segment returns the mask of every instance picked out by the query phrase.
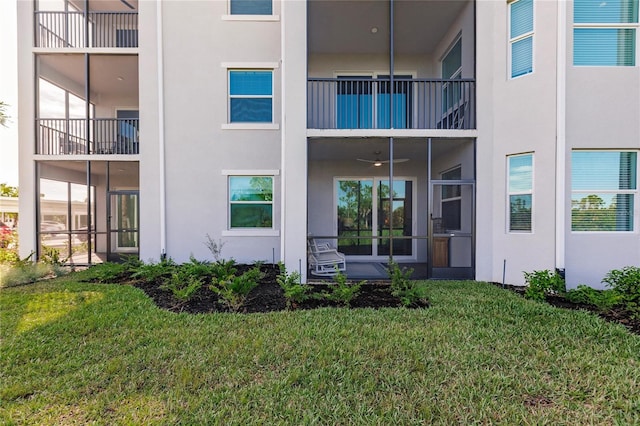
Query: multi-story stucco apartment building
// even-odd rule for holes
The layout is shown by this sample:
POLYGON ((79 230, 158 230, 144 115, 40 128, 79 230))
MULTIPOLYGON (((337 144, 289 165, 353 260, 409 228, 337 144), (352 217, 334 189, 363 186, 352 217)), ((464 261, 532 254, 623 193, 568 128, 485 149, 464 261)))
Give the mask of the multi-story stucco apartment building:
POLYGON ((306 276, 308 234, 335 244, 350 262, 393 260, 425 265, 430 278, 457 277, 523 283, 523 270, 564 269, 569 288, 583 283, 598 287, 607 270, 640 263, 640 201, 638 197, 638 152, 640 148, 640 90, 638 0, 513 1, 293 0, 41 0, 18 2, 20 123, 21 254, 56 247, 77 263, 90 263, 132 252, 144 260, 210 258, 205 236, 224 243, 222 256, 240 261, 281 261, 306 276))

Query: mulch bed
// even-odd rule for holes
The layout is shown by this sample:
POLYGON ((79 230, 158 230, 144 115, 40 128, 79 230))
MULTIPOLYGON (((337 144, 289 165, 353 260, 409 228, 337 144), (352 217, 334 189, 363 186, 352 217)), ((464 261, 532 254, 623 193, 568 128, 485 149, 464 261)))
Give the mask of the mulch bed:
MULTIPOLYGON (((198 313, 229 312, 229 308, 220 301, 218 295, 209 289, 207 284, 202 286, 188 302, 179 302, 173 295, 171 291, 160 287, 159 283, 151 283, 143 281, 128 281, 129 284, 141 289, 161 308, 176 312, 198 313)), ((262 265, 261 270, 265 275, 256 288, 249 293, 245 302, 238 312, 245 313, 253 313, 281 311, 286 309, 286 301, 283 291, 277 282, 278 268, 270 265, 262 265)), ((389 281, 366 282, 361 288, 359 293, 350 303, 350 308, 369 308, 400 307, 401 303, 399 299, 391 294, 389 281)), ((323 307, 335 307, 340 306, 337 302, 326 300, 319 300, 311 298, 291 308, 296 309, 313 309, 323 307)), ((324 283, 320 284, 312 284, 311 293, 318 293, 330 291, 330 284, 324 283)), ((413 308, 425 308, 430 305, 426 301, 408 307, 413 308)), ((237 265, 239 275, 250 267, 246 265, 237 265)))
MULTIPOLYGON (((640 318, 633 318, 629 312, 619 307, 615 307, 608 311, 600 311, 596 306, 582 303, 576 303, 569 300, 561 295, 545 295, 546 302, 553 306, 566 309, 577 310, 584 310, 592 312, 598 315, 608 321, 618 323, 624 326, 633 333, 640 335, 640 318)), ((504 285, 494 282, 493 284, 507 290, 512 291, 524 297, 526 287, 509 285, 504 285)))

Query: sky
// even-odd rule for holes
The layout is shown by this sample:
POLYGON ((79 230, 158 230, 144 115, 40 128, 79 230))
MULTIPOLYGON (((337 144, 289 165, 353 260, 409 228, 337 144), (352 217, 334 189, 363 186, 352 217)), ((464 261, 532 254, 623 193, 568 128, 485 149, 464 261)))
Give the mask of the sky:
POLYGON ((18 160, 17 91, 17 50, 16 9, 16 0, 0 0, 0 101, 10 105, 5 111, 9 117, 7 128, 0 126, 0 183, 6 183, 13 186, 18 186, 18 160))

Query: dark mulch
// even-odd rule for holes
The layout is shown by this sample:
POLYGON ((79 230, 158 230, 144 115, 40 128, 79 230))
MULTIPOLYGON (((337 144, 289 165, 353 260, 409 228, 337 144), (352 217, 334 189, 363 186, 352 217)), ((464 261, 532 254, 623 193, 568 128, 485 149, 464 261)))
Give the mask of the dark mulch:
MULTIPOLYGON (((176 312, 198 313, 229 312, 229 308, 220 301, 218 295, 209 289, 208 285, 203 285, 188 302, 180 302, 174 297, 171 291, 160 287, 159 283, 151 283, 143 281, 128 281, 129 284, 141 289, 161 308, 176 312)), ((283 291, 276 281, 278 269, 271 265, 264 265, 260 268, 265 275, 257 287, 250 292, 239 312, 244 313, 251 313, 281 311, 286 309, 286 301, 283 291)), ((376 281, 362 285, 359 293, 350 303, 350 308, 367 308, 400 307, 401 303, 399 299, 391 294, 389 282, 376 281)), ((313 309, 323 307, 338 307, 339 303, 325 299, 311 298, 291 308, 296 309, 313 309)), ((329 292, 331 284, 325 283, 321 284, 313 284, 311 293, 318 293, 329 292)), ((414 305, 409 308, 425 308, 429 306, 428 301, 414 305)), ((246 265, 238 265, 238 275, 250 267, 246 265)))
MULTIPOLYGON (((640 335, 640 318, 633 318, 630 312, 620 307, 615 307, 607 311, 602 311, 596 306, 588 304, 572 302, 562 295, 546 295, 546 302, 553 306, 566 309, 579 310, 584 310, 592 312, 598 315, 607 321, 619 323, 634 333, 640 335)), ((514 292, 524 297, 525 287, 508 285, 503 286, 499 283, 491 283, 495 285, 514 292)))

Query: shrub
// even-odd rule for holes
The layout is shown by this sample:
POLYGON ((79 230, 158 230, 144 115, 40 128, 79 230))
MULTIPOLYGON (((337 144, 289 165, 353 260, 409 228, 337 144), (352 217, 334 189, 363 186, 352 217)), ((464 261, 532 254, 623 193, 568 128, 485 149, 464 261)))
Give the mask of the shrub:
POLYGON ((177 270, 177 264, 169 257, 162 258, 158 263, 140 264, 131 275, 132 278, 139 279, 148 282, 161 282, 170 277, 177 270))
POLYGON ((211 272, 214 278, 214 279, 223 280, 230 276, 234 276, 237 272, 236 263, 233 259, 226 261, 223 259, 217 261, 210 265, 211 272))
POLYGON ((258 285, 258 281, 263 278, 263 274, 259 268, 255 267, 239 276, 233 274, 221 279, 217 277, 213 279, 213 283, 210 285, 210 289, 216 293, 221 298, 223 303, 232 311, 236 312, 240 310, 250 291, 258 285))
POLYGON ((50 276, 54 276, 54 272, 51 265, 47 265, 42 263, 29 262, 21 260, 16 265, 0 264, 0 288, 10 287, 34 282, 40 279, 50 276))
POLYGON ((105 262, 103 263, 94 265, 89 268, 85 274, 85 279, 89 281, 101 283, 114 283, 122 281, 126 277, 127 273, 125 264, 110 262, 105 262))
POLYGON ((620 270, 616 269, 609 271, 602 282, 615 291, 621 296, 621 302, 626 310, 631 312, 633 317, 640 317, 640 267, 632 266, 626 266, 620 270))
POLYGON ((171 277, 161 286, 161 288, 170 290, 175 298, 179 301, 181 305, 189 301, 193 296, 202 286, 203 282, 201 277, 190 275, 188 271, 180 270, 180 271, 172 273, 171 277))
POLYGON ((413 268, 400 268, 398 264, 390 261, 388 270, 391 280, 391 294, 399 299, 403 306, 409 306, 418 302, 426 303, 427 299, 427 288, 426 283, 412 280, 410 278, 413 272, 413 268))
POLYGON ((566 290, 564 278, 556 271, 552 272, 548 270, 542 270, 540 271, 534 271, 530 273, 524 272, 525 281, 527 282, 528 286, 525 292, 525 297, 529 299, 540 301, 544 301, 546 294, 562 293, 566 290))
POLYGON ((361 286, 367 281, 362 281, 358 283, 348 283, 346 275, 340 272, 339 272, 334 276, 335 284, 331 286, 331 292, 326 294, 325 297, 329 300, 335 301, 344 306, 349 307, 351 302, 359 293, 361 286))
POLYGON ((288 274, 284 265, 279 263, 280 272, 276 279, 278 283, 283 290, 286 301, 287 309, 290 309, 294 303, 299 304, 310 297, 308 293, 311 289, 310 285, 300 283, 300 274, 296 271, 288 274))
POLYGON ((594 289, 591 287, 583 285, 579 285, 576 289, 571 290, 567 292, 565 297, 570 301, 574 303, 579 303, 592 305, 596 307, 601 311, 606 311, 610 309, 621 302, 621 297, 619 293, 614 290, 606 290, 602 291, 594 289))

